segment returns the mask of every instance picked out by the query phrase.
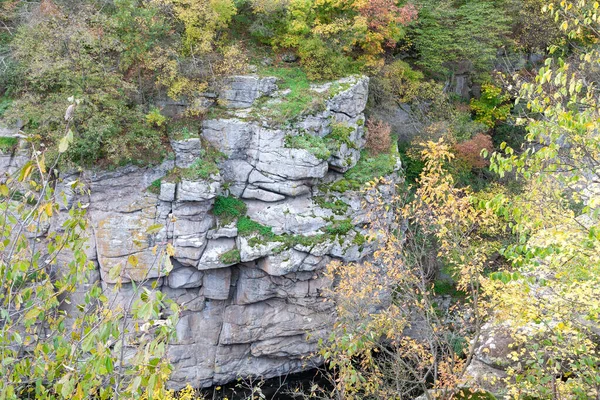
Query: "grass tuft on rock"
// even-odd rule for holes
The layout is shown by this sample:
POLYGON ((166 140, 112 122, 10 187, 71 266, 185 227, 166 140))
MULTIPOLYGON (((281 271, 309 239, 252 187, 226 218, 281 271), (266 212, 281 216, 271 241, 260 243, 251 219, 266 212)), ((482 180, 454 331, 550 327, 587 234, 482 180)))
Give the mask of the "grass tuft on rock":
POLYGON ((394 140, 389 152, 380 154, 372 157, 367 150, 361 150, 361 156, 356 165, 345 173, 343 178, 329 185, 329 189, 338 192, 344 192, 350 190, 358 190, 368 182, 378 178, 392 174, 395 170, 397 161, 399 156, 397 148, 396 141, 394 140))
POLYGON ((0 137, 0 152, 5 153, 9 153, 11 152, 15 149, 18 144, 18 139, 13 137, 0 137))
POLYGON ((151 183, 151 184, 147 189, 148 192, 155 194, 160 194, 162 179, 163 178, 159 178, 151 183))
POLYGON ((249 236, 253 234, 258 234, 266 238, 272 238, 276 236, 272 231, 272 227, 265 226, 245 216, 238 219, 237 227, 238 229, 238 234, 241 236, 249 236))
POLYGON ((263 76, 272 76, 278 78, 277 84, 280 90, 288 92, 276 101, 269 101, 268 107, 260 110, 260 115, 265 116, 277 123, 285 123, 302 114, 324 110, 325 106, 325 101, 329 96, 329 91, 319 93, 311 89, 311 81, 304 70, 298 67, 265 67, 259 73, 263 76))
POLYGON ((308 134, 296 136, 288 135, 285 138, 285 147, 289 148, 302 149, 307 150, 317 158, 321 160, 327 160, 331 155, 331 153, 327 146, 325 142, 322 138, 308 134))
POLYGON ((240 262, 241 261, 241 257, 240 252, 237 248, 230 250, 220 256, 220 261, 225 264, 235 264, 240 262))
POLYGON ((331 235, 336 236, 342 236, 347 234, 354 227, 350 219, 344 219, 346 220, 336 221, 330 225, 325 227, 325 232, 331 235))

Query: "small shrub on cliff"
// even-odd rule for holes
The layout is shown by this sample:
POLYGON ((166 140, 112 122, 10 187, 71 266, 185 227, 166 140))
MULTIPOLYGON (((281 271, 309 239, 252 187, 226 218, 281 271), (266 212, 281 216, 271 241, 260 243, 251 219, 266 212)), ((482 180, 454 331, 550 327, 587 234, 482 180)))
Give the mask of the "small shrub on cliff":
POLYGON ((398 159, 397 145, 392 141, 387 153, 382 153, 376 156, 370 156, 364 149, 361 153, 361 157, 355 166, 345 173, 344 176, 347 179, 356 181, 363 184, 374 179, 392 174, 395 170, 398 159))
POLYGON ((10 153, 16 147, 18 143, 18 139, 11 137, 0 137, 0 153, 10 153))
POLYGON ((179 175, 181 179, 190 180, 190 181, 203 180, 209 179, 211 175, 219 173, 219 169, 215 163, 208 160, 198 159, 189 167, 181 170, 179 175))
POLYGON ((428 83, 423 81, 424 76, 422 72, 412 69, 409 64, 404 61, 398 60, 383 67, 379 73, 372 78, 369 89, 369 98, 372 105, 379 107, 381 106, 386 107, 393 106, 398 103, 410 103, 423 94, 424 88, 428 83))
POLYGON ((319 38, 311 38, 300 43, 298 49, 299 56, 301 57, 301 62, 309 78, 313 80, 319 80, 334 79, 343 75, 357 72, 358 70, 354 63, 349 59, 337 53, 330 48, 319 38))
POLYGON ((493 150, 492 138, 488 135, 480 133, 471 139, 455 145, 454 149, 458 158, 468 164, 472 168, 483 168, 489 165, 489 161, 484 158, 481 154, 483 150, 487 151, 489 155, 493 150))
POLYGON ((366 148, 370 151, 372 155, 377 155, 385 152, 389 152, 392 138, 391 135, 391 129, 390 125, 380 120, 375 120, 371 119, 367 121, 366 128, 367 128, 366 141, 366 148))

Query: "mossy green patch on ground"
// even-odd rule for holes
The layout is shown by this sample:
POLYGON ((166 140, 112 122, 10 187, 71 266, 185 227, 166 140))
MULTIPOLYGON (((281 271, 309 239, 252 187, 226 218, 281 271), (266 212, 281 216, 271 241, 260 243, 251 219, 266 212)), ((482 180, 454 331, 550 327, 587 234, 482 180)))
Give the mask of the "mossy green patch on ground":
POLYGON ((247 208, 246 204, 241 200, 235 197, 231 196, 227 197, 221 196, 217 196, 213 208, 213 213, 219 220, 222 225, 227 225, 237 219, 246 215, 247 208))
POLYGON ((322 208, 332 210, 333 213, 337 215, 343 215, 348 211, 349 205, 340 199, 330 199, 324 196, 317 196, 313 198, 314 202, 322 208))
POLYGON ((220 261, 225 264, 232 264, 239 263, 241 260, 240 251, 236 248, 231 250, 230 250, 223 254, 219 257, 220 261))
POLYGON ((424 168, 425 164, 422 160, 418 158, 414 158, 409 152, 410 144, 409 142, 401 142, 398 147, 399 152, 402 162, 404 173, 405 178, 408 183, 412 184, 416 183, 416 182, 424 168))
POLYGON ((197 159, 191 166, 187 168, 181 169, 179 175, 181 179, 193 181, 202 180, 208 179, 211 175, 219 173, 219 169, 215 163, 207 160, 197 159))
POLYGON ((201 121, 197 119, 183 118, 184 119, 172 120, 168 125, 169 138, 170 137, 175 140, 185 140, 200 137, 201 121))
POLYGON ((14 101, 10 98, 6 96, 2 96, 1 98, 0 96, 0 116, 1 118, 4 114, 6 112, 13 102, 14 101))
POLYGON ((440 296, 450 296, 454 298, 461 298, 465 297, 465 293, 456 289, 456 284, 448 280, 444 280, 438 279, 433 284, 433 294, 440 296))
POLYGON ((249 236, 253 234, 258 234, 266 238, 272 238, 276 236, 272 231, 272 227, 265 226, 245 216, 238 219, 237 226, 239 236, 249 236))
POLYGON ((350 219, 346 219, 344 220, 336 221, 332 224, 325 227, 325 232, 331 235, 338 236, 346 235, 349 231, 353 229, 353 226, 350 219))
POLYGON ((266 117, 278 123, 285 123, 304 113, 324 110, 325 106, 325 99, 329 97, 328 91, 319 93, 311 89, 311 81, 302 68, 296 67, 264 67, 258 72, 262 76, 272 76, 278 78, 277 84, 280 89, 289 92, 277 101, 269 101, 268 108, 260 110, 261 115, 266 117))
POLYGON ((332 152, 338 151, 342 144, 346 144, 347 147, 353 149, 357 149, 356 143, 353 142, 350 137, 353 132, 355 128, 351 127, 344 123, 337 123, 333 122, 331 125, 333 131, 324 138, 328 149, 332 152))
POLYGON ((11 152, 15 149, 18 144, 18 139, 13 137, 0 137, 0 152, 5 153, 9 153, 11 152))
POLYGON ((330 96, 334 96, 347 90, 351 88, 352 86, 352 82, 348 81, 349 82, 334 82, 331 86, 330 90, 329 91, 330 96))
POLYGON ((360 232, 356 232, 356 234, 353 240, 353 244, 358 245, 356 246, 362 247, 368 240, 368 238, 361 233, 360 232))
POLYGON ((398 152, 396 144, 394 140, 389 152, 380 154, 376 156, 371 156, 367 150, 361 150, 361 156, 356 165, 345 173, 343 178, 327 186, 329 190, 342 193, 349 190, 358 190, 368 182, 378 178, 392 174, 395 170, 398 157, 398 152))
POLYGON ((319 159, 323 160, 327 160, 331 155, 331 153, 327 147, 326 143, 322 138, 308 134, 296 136, 288 135, 285 138, 285 147, 290 148, 303 149, 308 151, 312 154, 319 159))
POLYGON ((162 178, 159 178, 151 183, 151 185, 147 188, 148 192, 155 194, 160 194, 162 178))
POLYGON ((272 231, 272 227, 265 226, 245 216, 238 219, 237 227, 239 236, 250 237, 248 244, 252 247, 269 243, 280 243, 282 244, 273 250, 275 254, 298 245, 309 247, 309 248, 321 243, 338 239, 342 241, 343 236, 347 235, 354 227, 349 219, 335 221, 322 229, 323 233, 308 236, 291 234, 276 234, 272 231))
POLYGON ((353 180, 363 184, 376 178, 389 175, 393 173, 396 167, 397 159, 397 151, 371 157, 367 151, 363 150, 361 153, 361 157, 355 166, 344 174, 346 179, 353 180))
POLYGON ((214 175, 219 173, 217 162, 221 161, 226 156, 207 144, 203 144, 203 148, 200 157, 194 161, 194 163, 187 168, 174 168, 167 177, 167 181, 172 181, 176 182, 182 180, 196 181, 209 179, 211 175, 214 175))

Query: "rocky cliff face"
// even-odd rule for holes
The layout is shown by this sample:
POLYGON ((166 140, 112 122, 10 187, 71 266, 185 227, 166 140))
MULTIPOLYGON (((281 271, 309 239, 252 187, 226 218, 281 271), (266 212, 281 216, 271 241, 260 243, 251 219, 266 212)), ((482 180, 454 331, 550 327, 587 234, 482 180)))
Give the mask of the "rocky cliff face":
MULTIPOLYGON (((184 137, 172 140, 174 158, 154 167, 129 166, 113 171, 89 171, 61 177, 68 201, 76 201, 65 183, 79 177, 89 188, 89 198, 76 200, 89 202, 88 213, 91 225, 89 255, 98 265, 98 278, 105 289, 113 289, 117 279, 108 272, 116 265, 123 265, 120 278, 124 284, 117 292, 109 291, 117 302, 125 304, 133 293, 133 282, 153 283, 182 306, 183 310, 177 330, 177 338, 168 351, 176 369, 172 378, 174 388, 188 384, 199 387, 223 383, 245 375, 275 376, 308 368, 318 361, 307 358, 315 349, 318 339, 325 336, 334 319, 332 305, 323 298, 323 289, 332 284, 324 277, 323 270, 332 258, 348 261, 360 260, 374 251, 378 241, 365 239, 371 223, 366 204, 373 199, 363 189, 365 177, 352 171, 371 171, 370 163, 380 162, 361 152, 365 142, 363 111, 367 102, 368 78, 354 77, 314 88, 315 96, 324 100, 315 111, 295 117, 284 125, 264 116, 284 100, 287 93, 278 90, 276 79, 250 76, 231 77, 221 92, 202 101, 203 106, 219 103, 220 117, 203 121, 200 137, 184 137), (152 249, 157 244, 169 242, 174 246, 173 269, 166 277, 152 249), (214 169, 208 161, 208 151, 220 153, 214 169), (139 262, 135 266, 127 261, 132 254, 139 262)), ((393 148, 383 161, 390 181, 376 188, 384 196, 392 193, 400 162, 393 148)), ((3 157, 3 169, 14 168, 15 156, 3 157)), ((378 220, 392 222, 392 215, 377 215, 378 220)))

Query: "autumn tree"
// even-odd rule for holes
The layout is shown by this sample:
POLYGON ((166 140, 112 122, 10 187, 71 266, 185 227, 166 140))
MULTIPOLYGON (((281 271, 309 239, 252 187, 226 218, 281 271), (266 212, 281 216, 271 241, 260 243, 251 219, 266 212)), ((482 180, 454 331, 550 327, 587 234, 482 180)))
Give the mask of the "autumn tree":
POLYGON ((379 181, 372 182, 367 189, 375 201, 365 207, 380 218, 391 212, 395 215, 398 230, 393 230, 376 224, 369 239, 379 244, 372 261, 355 264, 332 263, 327 271, 336 283, 332 295, 336 302, 337 318, 334 331, 320 352, 337 374, 335 393, 342 398, 412 398, 423 392, 427 398, 448 399, 470 390, 463 387, 469 380, 465 372, 479 338, 481 326, 487 314, 481 291, 481 282, 489 257, 498 250, 499 244, 483 239, 497 234, 502 227, 493 211, 474 201, 469 188, 457 188, 447 166, 454 156, 450 146, 441 141, 424 143, 422 155, 425 163, 414 198, 410 202, 405 192, 390 202, 376 195, 379 181), (463 294, 460 305, 446 310, 440 309, 433 282, 439 266, 431 262, 432 255, 445 265, 455 280, 457 290, 463 294))
POLYGON ((496 321, 506 321, 514 340, 512 358, 516 362, 509 367, 509 394, 516 399, 526 396, 545 398, 597 398, 600 394, 600 361, 597 337, 600 277, 600 239, 599 200, 600 142, 597 137, 599 116, 597 83, 598 51, 594 45, 581 45, 598 41, 598 3, 590 1, 549 1, 543 9, 559 21, 563 33, 574 46, 569 49, 553 47, 551 52, 571 53, 568 58, 550 57, 532 81, 521 78, 521 100, 527 107, 527 134, 524 153, 519 154, 503 144, 504 151, 492 156, 492 168, 500 174, 514 173, 527 189, 521 195, 497 199, 496 210, 511 220, 512 229, 519 238, 517 245, 507 247, 503 253, 512 261, 512 279, 490 280, 485 287, 494 299, 496 321))
POLYGON ((254 29, 268 42, 277 48, 296 49, 311 78, 325 79, 335 77, 358 67, 379 68, 383 63, 382 56, 386 48, 393 48, 403 34, 403 26, 417 17, 416 8, 410 4, 399 6, 392 0, 362 1, 310 1, 292 0, 286 1, 253 1, 254 10, 261 22, 260 29, 254 29), (278 11, 269 15, 274 10, 278 11))

